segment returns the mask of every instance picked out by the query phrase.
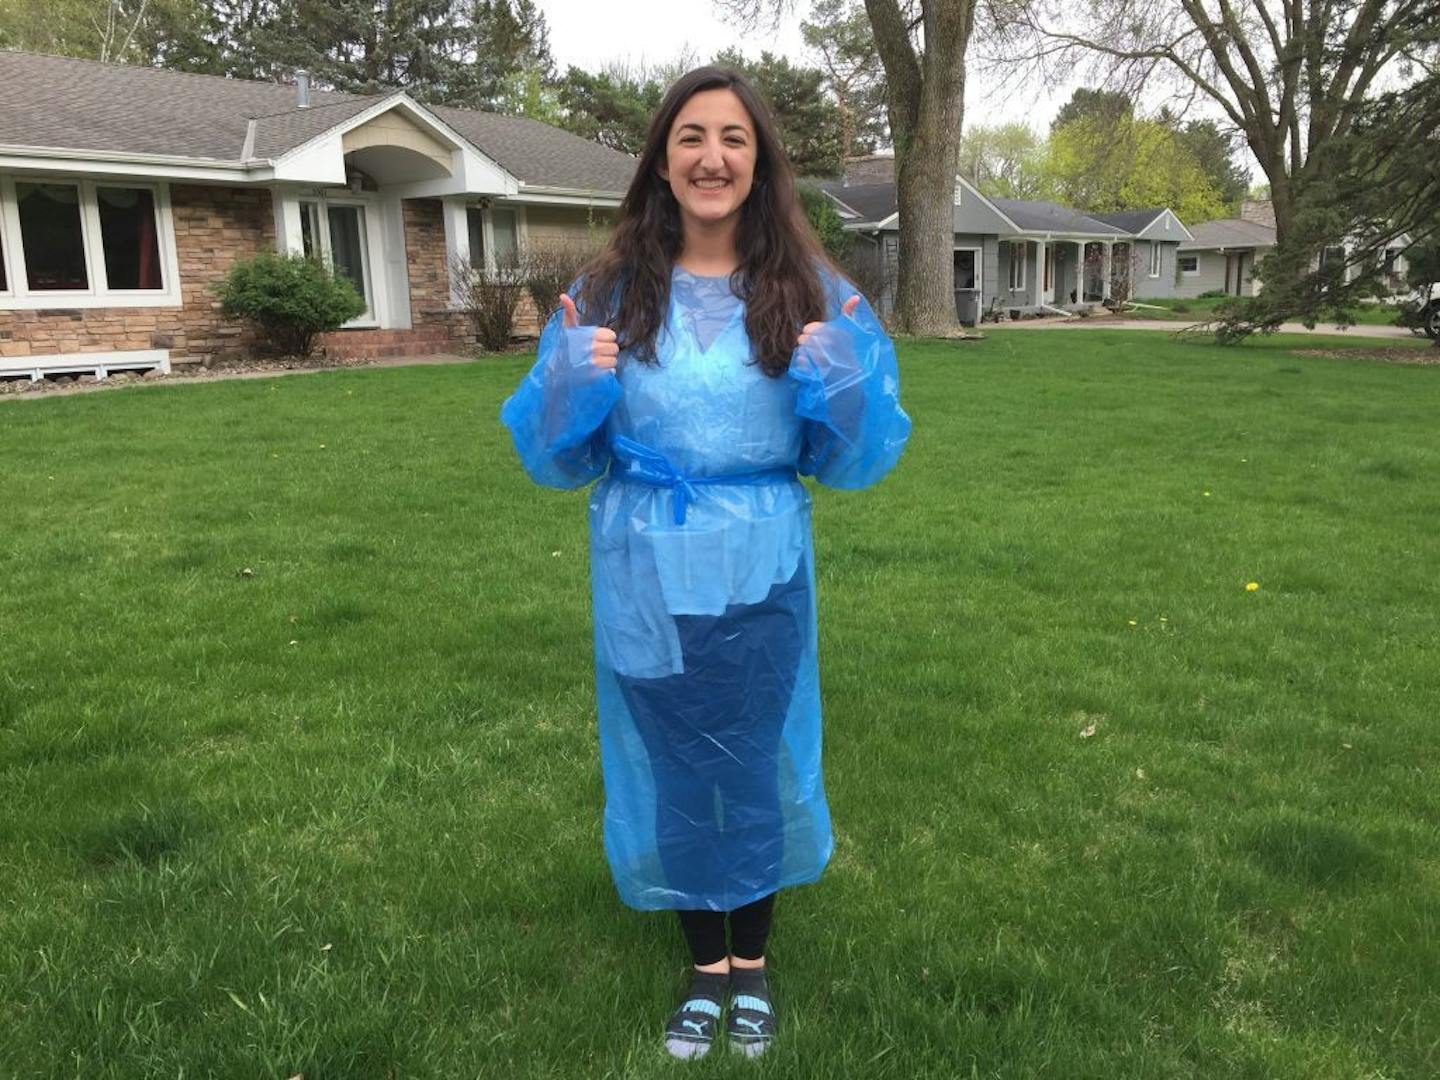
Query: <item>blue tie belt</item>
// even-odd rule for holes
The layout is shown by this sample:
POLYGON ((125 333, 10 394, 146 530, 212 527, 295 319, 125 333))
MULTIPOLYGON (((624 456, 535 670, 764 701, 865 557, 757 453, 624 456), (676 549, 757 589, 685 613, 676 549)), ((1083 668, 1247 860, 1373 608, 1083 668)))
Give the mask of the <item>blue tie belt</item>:
POLYGON ((798 472, 792 467, 781 467, 709 476, 688 476, 679 470, 660 452, 626 437, 620 435, 612 442, 613 458, 610 474, 623 482, 644 484, 651 487, 672 489, 674 496, 674 520, 677 525, 685 524, 687 507, 698 495, 697 486, 709 485, 759 486, 796 480, 798 472))

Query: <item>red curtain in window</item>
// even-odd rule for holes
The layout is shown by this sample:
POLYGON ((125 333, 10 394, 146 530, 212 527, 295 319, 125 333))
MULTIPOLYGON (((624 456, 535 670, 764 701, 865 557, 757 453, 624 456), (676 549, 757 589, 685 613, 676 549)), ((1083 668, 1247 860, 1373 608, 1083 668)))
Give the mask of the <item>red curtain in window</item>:
POLYGON ((161 285, 158 256, 158 238, 156 232, 155 214, 153 210, 149 213, 139 215, 138 226, 139 234, 138 239, 139 289, 160 289, 161 285))

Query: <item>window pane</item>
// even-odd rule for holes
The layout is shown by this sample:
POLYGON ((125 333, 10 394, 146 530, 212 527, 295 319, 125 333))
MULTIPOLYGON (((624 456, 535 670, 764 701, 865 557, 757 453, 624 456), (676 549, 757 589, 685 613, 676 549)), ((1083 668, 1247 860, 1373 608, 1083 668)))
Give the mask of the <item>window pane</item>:
POLYGON ((517 248, 516 229, 516 216, 514 210, 492 209, 491 214, 492 233, 494 242, 496 267, 501 269, 512 268, 516 265, 517 248))
POLYGON ((484 270, 485 266, 484 258, 483 213, 479 208, 467 208, 467 227, 469 238, 471 268, 477 270, 484 270))
POLYGON ((317 245, 318 204, 313 202, 301 202, 299 206, 303 254, 308 258, 319 258, 320 254, 317 245))
POLYGON ((97 187, 96 191, 100 220, 108 288, 120 290, 158 290, 162 288, 153 192, 148 189, 97 187))
POLYGON ((365 285, 363 239, 360 218, 360 209, 353 206, 331 206, 328 210, 331 250, 335 273, 349 279, 361 297, 367 297, 365 285))
POLYGON ((31 290, 86 290, 89 286, 85 258, 78 187, 72 185, 17 182, 15 186, 21 229, 21 242, 28 285, 31 290))

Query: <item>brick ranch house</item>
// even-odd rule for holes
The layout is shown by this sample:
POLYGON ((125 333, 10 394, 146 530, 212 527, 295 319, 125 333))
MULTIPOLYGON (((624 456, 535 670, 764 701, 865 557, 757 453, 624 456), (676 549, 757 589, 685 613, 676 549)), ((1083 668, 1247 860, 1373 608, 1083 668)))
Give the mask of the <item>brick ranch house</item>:
MULTIPOLYGON (((286 86, 0 50, 0 376, 136 368, 205 363, 247 353, 256 346, 245 327, 222 320, 212 289, 236 260, 266 250, 320 255, 353 281, 369 305, 364 315, 322 341, 331 355, 370 356, 445 352, 472 340, 454 296, 453 266, 494 273, 497 260, 532 245, 590 239, 607 228, 633 173, 634 159, 531 119, 419 104, 403 93, 361 96, 286 86)), ((535 330, 535 312, 526 309, 522 329, 535 330)))

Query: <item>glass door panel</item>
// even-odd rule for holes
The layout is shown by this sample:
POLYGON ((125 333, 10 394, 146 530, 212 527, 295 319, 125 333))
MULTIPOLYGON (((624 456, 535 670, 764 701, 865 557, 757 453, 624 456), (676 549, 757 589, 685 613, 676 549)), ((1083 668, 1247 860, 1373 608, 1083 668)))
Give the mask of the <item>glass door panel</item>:
POLYGON ((366 302, 367 311, 361 318, 371 319, 371 304, 365 255, 365 239, 361 206, 330 205, 328 209, 330 256, 336 273, 349 279, 366 302))

